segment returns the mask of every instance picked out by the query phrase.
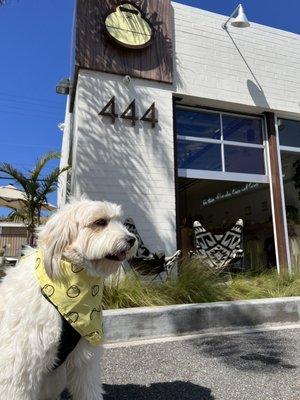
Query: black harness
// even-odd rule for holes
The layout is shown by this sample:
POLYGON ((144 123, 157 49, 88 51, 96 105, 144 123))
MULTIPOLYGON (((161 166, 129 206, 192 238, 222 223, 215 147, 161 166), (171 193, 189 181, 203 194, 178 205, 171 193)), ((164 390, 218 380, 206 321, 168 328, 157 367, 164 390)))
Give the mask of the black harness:
MULTIPOLYGON (((62 329, 55 363, 52 370, 58 369, 57 368, 62 365, 69 355, 75 348, 81 338, 81 336, 64 317, 60 314, 62 322, 62 329)), ((42 293, 46 300, 53 306, 57 309, 57 308, 49 299, 44 293, 42 293)))

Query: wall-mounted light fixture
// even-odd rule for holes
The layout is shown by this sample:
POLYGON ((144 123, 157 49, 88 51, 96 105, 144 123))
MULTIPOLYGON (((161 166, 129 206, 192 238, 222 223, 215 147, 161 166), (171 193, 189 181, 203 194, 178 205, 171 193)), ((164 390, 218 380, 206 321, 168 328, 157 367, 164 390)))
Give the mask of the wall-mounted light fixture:
POLYGON ((69 78, 64 78, 66 79, 62 79, 57 83, 56 88, 56 92, 57 94, 68 95, 70 91, 71 83, 69 78))
POLYGON ((234 19, 231 23, 232 26, 242 28, 249 27, 250 25, 243 8, 242 4, 239 4, 224 24, 222 24, 222 28, 225 29, 227 29, 227 25, 230 20, 230 19, 234 17, 234 19))
POLYGON ((60 124, 59 122, 57 126, 59 130, 63 132, 65 127, 65 123, 64 122, 60 122, 60 124))

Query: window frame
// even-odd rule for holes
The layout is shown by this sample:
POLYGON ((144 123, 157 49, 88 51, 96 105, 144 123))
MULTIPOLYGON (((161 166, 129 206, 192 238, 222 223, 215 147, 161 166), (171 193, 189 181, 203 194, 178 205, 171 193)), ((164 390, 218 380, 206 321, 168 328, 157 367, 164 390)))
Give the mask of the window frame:
POLYGON ((178 168, 178 163, 176 166, 179 178, 180 177, 221 180, 232 180, 246 182, 268 183, 269 181, 267 157, 267 150, 266 152, 267 141, 265 125, 263 116, 256 116, 222 111, 214 110, 210 110, 203 108, 176 104, 175 109, 175 114, 179 108, 179 110, 190 110, 218 114, 220 119, 220 139, 203 138, 199 137, 184 135, 178 135, 177 132, 176 125, 175 128, 176 136, 177 140, 190 141, 217 144, 221 145, 221 160, 222 170, 220 171, 189 169, 178 168), (254 148, 263 150, 263 154, 265 173, 263 174, 250 174, 234 172, 227 172, 225 169, 225 145, 250 148, 254 148), (224 141, 223 122, 222 115, 228 115, 240 118, 255 119, 261 121, 262 139, 262 144, 258 144, 225 140, 224 141))
MULTIPOLYGON (((286 245, 287 249, 288 263, 288 269, 289 273, 292 273, 292 265, 291 250, 289 245, 288 226, 286 211, 286 199, 284 189, 284 181, 282 165, 282 153, 286 153, 299 154, 300 157, 300 147, 296 147, 280 145, 280 136, 278 122, 279 119, 290 119, 283 116, 279 114, 275 114, 275 123, 276 129, 277 145, 279 165, 279 171, 281 179, 280 180, 281 184, 280 186, 281 196, 284 212, 284 228, 286 245)), ((300 121, 299 119, 295 119, 295 121, 300 121)))

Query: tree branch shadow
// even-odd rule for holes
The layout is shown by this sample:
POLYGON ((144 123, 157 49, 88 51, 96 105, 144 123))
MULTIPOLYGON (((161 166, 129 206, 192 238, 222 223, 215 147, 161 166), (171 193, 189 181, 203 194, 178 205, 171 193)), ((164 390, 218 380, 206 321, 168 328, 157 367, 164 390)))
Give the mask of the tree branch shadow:
MULTIPOLYGON (((200 351, 210 357, 218 358, 225 364, 235 369, 240 371, 271 374, 286 370, 297 370, 297 365, 290 360, 292 354, 297 354, 297 349, 282 337, 274 338, 273 333, 266 331, 255 332, 233 335, 223 335, 211 337, 200 341, 193 341, 193 345, 199 348, 200 351)), ((244 315, 243 318, 248 321, 248 326, 253 326, 250 317, 244 315)))

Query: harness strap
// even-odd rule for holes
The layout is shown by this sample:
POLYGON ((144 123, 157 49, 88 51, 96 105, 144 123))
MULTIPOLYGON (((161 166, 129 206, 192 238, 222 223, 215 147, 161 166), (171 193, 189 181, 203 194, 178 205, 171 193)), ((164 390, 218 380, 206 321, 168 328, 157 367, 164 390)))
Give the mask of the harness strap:
MULTIPOLYGON (((62 329, 56 359, 55 364, 52 370, 56 369, 62 365, 69 355, 75 348, 81 338, 81 336, 64 317, 60 314, 62 322, 62 329)), ((55 306, 44 293, 42 293, 45 298, 50 304, 56 308, 55 306)))

